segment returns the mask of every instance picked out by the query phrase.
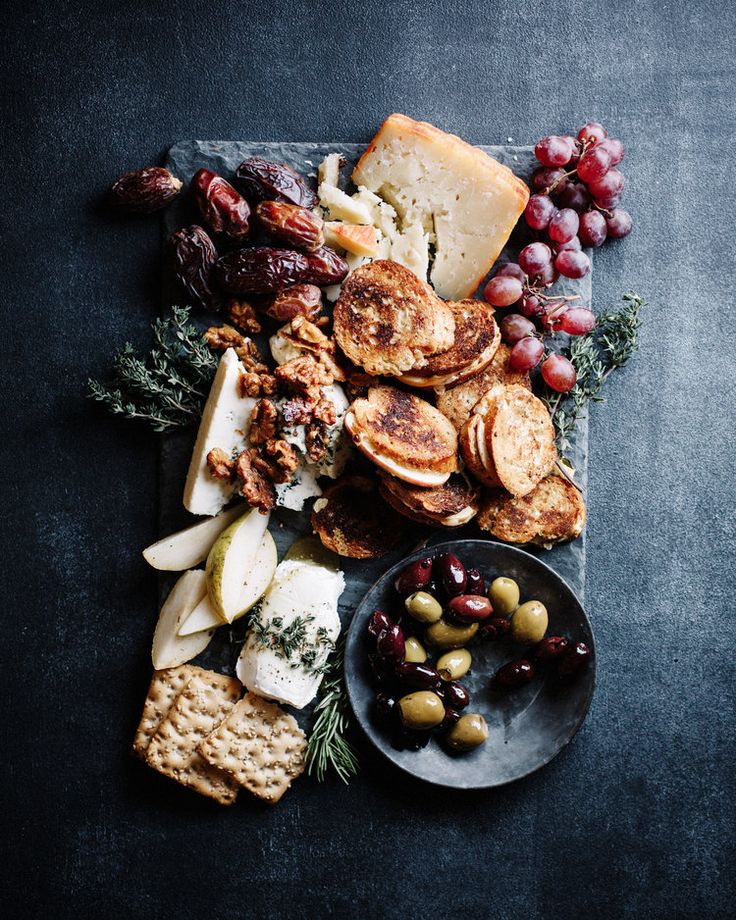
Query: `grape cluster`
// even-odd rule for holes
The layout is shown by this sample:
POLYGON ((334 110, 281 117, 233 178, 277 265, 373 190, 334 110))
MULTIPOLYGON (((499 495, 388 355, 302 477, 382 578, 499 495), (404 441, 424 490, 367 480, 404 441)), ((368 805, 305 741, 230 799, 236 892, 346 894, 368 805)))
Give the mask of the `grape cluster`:
POLYGON ((503 340, 511 347, 509 362, 512 369, 519 372, 529 372, 541 362, 541 377, 551 389, 563 393, 572 389, 576 382, 576 372, 572 363, 562 355, 551 353, 545 358, 544 335, 552 336, 559 331, 572 335, 583 335, 595 328, 596 316, 588 309, 574 305, 579 295, 550 295, 545 292, 546 285, 539 277, 539 272, 533 271, 537 264, 528 256, 524 258, 524 267, 520 264, 525 251, 545 244, 533 243, 520 253, 519 263, 502 263, 485 287, 484 296, 488 303, 499 308, 514 308, 514 312, 507 313, 500 322, 500 329, 503 340))
POLYGON ((552 283, 558 273, 572 278, 583 278, 590 270, 590 262, 582 247, 600 247, 608 238, 615 239, 626 237, 632 229, 631 215, 619 206, 624 185, 624 175, 616 168, 624 158, 624 147, 620 140, 608 137, 604 128, 598 122, 589 122, 580 129, 576 138, 569 136, 545 136, 535 145, 535 155, 542 165, 531 176, 535 192, 529 199, 525 212, 525 219, 530 228, 547 238, 531 244, 522 251, 519 261, 523 268, 546 283, 552 283))

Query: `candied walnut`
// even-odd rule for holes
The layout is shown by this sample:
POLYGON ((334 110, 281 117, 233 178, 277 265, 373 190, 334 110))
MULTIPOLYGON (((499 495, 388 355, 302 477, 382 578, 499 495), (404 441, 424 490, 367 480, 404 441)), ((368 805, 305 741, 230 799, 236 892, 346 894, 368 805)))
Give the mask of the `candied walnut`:
POLYGON ((315 403, 313 400, 298 396, 287 401, 282 405, 281 412, 284 425, 291 427, 307 424, 314 417, 315 403))
POLYGON ((299 457, 293 446, 283 439, 270 439, 263 447, 265 455, 270 459, 272 467, 272 480, 277 483, 285 483, 290 481, 299 464, 299 457))
POLYGON ((251 416, 251 426, 249 434, 250 442, 255 445, 264 444, 271 439, 275 437, 276 431, 276 421, 278 417, 278 411, 274 403, 266 399, 261 399, 257 404, 251 416))
POLYGON ((319 353, 325 351, 332 353, 335 349, 335 343, 322 332, 320 328, 303 316, 296 316, 289 325, 280 330, 280 335, 299 347, 314 353, 319 353))
POLYGON ((214 448, 208 452, 206 460, 209 471, 212 476, 216 478, 228 481, 232 478, 235 468, 235 464, 231 457, 222 448, 214 448))
POLYGON ((248 333, 253 334, 259 333, 263 327, 257 317, 256 310, 253 304, 248 301, 236 299, 232 299, 228 302, 227 309, 228 317, 233 324, 248 333))
POLYGON ((323 395, 317 404, 314 410, 314 418, 326 425, 331 426, 335 424, 337 419, 336 411, 334 403, 323 395))
POLYGON ((234 349, 246 372, 261 374, 267 373, 268 369, 256 344, 249 338, 242 335, 239 331, 228 325, 218 327, 214 326, 207 329, 203 336, 210 348, 216 351, 224 351, 230 348, 234 349))
POLYGON ((249 397, 271 396, 276 394, 278 387, 276 379, 273 375, 253 372, 244 372, 240 378, 240 391, 242 396, 249 397))
POLYGON ((327 451, 327 436, 326 425, 315 418, 306 428, 305 437, 306 450, 309 458, 312 462, 318 462, 323 459, 327 451))
POLYGON ((316 401, 319 397, 318 391, 320 387, 330 385, 334 379, 329 370, 309 355, 301 355, 276 368, 274 373, 278 381, 303 394, 311 397, 316 401))
POLYGON ((255 507, 262 513, 266 513, 276 506, 276 493, 272 482, 255 466, 253 457, 250 451, 246 450, 241 453, 236 462, 236 474, 241 483, 240 491, 250 506, 255 507))

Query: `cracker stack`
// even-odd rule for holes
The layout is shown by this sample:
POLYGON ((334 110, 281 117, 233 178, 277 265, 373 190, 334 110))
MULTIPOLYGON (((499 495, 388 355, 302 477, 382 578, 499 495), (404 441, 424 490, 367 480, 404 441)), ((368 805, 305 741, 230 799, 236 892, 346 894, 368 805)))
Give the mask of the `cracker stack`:
POLYGON ((159 772, 222 804, 232 804, 242 786, 264 801, 276 802, 305 767, 306 738, 294 719, 278 706, 251 694, 238 702, 243 687, 237 679, 186 664, 178 667, 154 672, 133 746, 133 753, 159 772))

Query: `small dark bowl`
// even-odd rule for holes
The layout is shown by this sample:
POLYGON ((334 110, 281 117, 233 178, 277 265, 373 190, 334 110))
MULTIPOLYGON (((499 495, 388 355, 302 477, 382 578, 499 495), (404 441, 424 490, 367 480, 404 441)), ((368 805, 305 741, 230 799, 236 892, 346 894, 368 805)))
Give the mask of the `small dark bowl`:
MULTIPOLYGON (((595 654, 593 634, 583 608, 568 584, 551 568, 523 550, 486 540, 461 540, 428 547, 411 555, 388 571, 370 589, 353 616, 346 643, 345 672, 348 695, 357 720, 373 744, 395 765, 413 776, 439 786, 463 789, 480 789, 500 786, 528 775, 551 761, 574 736, 587 714, 595 687, 595 654), (538 599, 546 605, 550 619, 547 635, 565 635, 574 642, 584 641, 594 653, 586 669, 573 683, 560 685, 549 675, 537 675, 529 685, 519 689, 502 691, 492 688, 492 678, 499 666, 513 658, 523 657, 525 649, 508 639, 470 644, 473 662, 470 673, 461 680, 473 697, 466 711, 481 712, 489 725, 489 737, 485 744, 469 754, 451 754, 441 745, 441 736, 435 734, 428 746, 418 751, 397 750, 392 746, 389 731, 377 723, 374 714, 375 691, 371 681, 368 659, 371 650, 366 623, 374 609, 397 610, 397 599, 392 584, 397 573, 408 564, 428 554, 453 551, 468 567, 477 567, 489 583, 500 574, 515 579, 521 587, 521 600, 538 599)), ((423 627, 418 623, 415 634, 421 642, 423 627)))

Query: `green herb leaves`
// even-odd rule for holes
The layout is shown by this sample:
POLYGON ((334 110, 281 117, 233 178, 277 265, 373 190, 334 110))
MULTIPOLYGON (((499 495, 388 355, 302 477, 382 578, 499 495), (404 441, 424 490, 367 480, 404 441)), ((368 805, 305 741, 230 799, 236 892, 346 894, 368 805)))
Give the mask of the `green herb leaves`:
POLYGON ((274 617, 270 620, 262 621, 257 612, 251 619, 251 635, 256 647, 271 649, 280 657, 288 661, 292 669, 300 667, 310 674, 323 674, 328 668, 326 661, 327 657, 334 648, 334 644, 324 627, 319 627, 312 636, 308 627, 316 618, 311 615, 304 617, 298 616, 287 626, 283 626, 283 617, 274 617))
POLYGON ((544 400, 550 412, 556 430, 558 447, 563 457, 571 447, 571 439, 578 420, 583 417, 589 401, 598 402, 603 401, 600 391, 606 379, 614 370, 623 367, 639 347, 640 312, 645 303, 640 296, 631 291, 623 295, 624 305, 618 310, 601 314, 594 329, 586 335, 571 339, 569 347, 562 352, 572 361, 577 373, 577 384, 568 394, 553 393, 550 389, 544 400))
POLYGON ((130 343, 126 343, 115 357, 110 381, 107 385, 94 379, 88 382, 89 396, 106 407, 111 413, 145 421, 156 431, 164 432, 199 421, 211 382, 216 370, 218 359, 209 349, 200 332, 189 320, 188 308, 174 307, 170 318, 157 320, 153 325, 154 346, 148 355, 140 357, 130 343))

